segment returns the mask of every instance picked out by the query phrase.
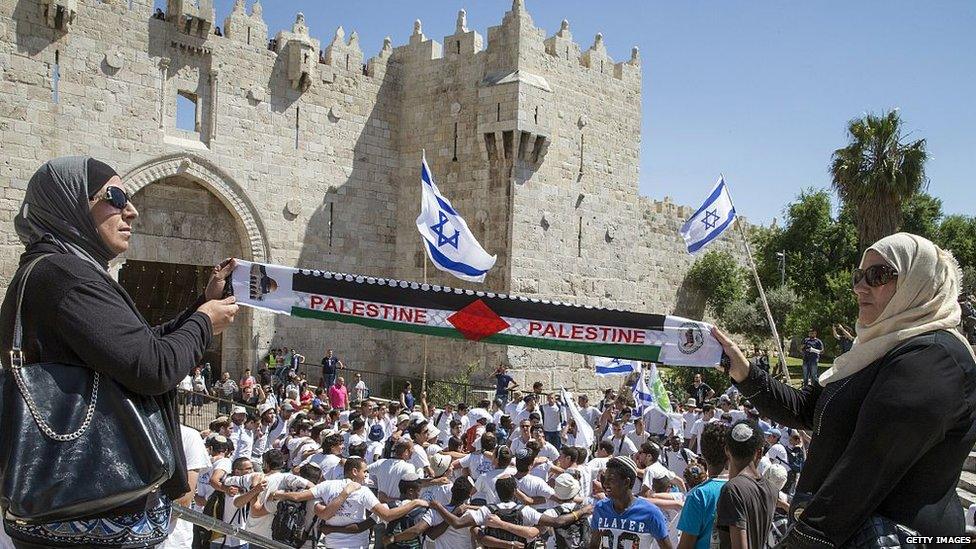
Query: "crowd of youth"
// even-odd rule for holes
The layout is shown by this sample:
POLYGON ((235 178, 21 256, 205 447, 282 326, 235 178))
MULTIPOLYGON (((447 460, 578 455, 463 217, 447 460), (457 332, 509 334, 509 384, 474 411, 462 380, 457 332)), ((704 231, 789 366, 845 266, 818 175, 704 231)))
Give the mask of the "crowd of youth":
MULTIPOLYGON (((235 404, 201 433, 184 426, 188 468, 197 476, 195 492, 184 503, 252 533, 304 547, 350 548, 601 547, 651 548, 762 547, 785 531, 785 513, 804 460, 805 434, 777 427, 732 388, 719 396, 697 374, 674 410, 652 406, 637 412, 629 389, 607 390, 600 401, 592 404, 584 393, 575 398, 579 412, 594 433, 594 443, 585 448, 567 405, 537 382, 524 394, 501 366, 496 372, 496 399, 471 403, 432 403, 406 385, 397 403, 370 399, 365 384, 340 393, 343 363, 330 351, 323 360, 322 386, 331 381, 328 393, 309 390, 297 367, 305 358, 292 350, 273 351, 257 380, 247 371, 240 381, 225 378, 212 384, 214 392, 256 406, 256 413, 235 404)), ((181 522, 163 547, 249 547, 244 540, 216 535, 181 522)), ((208 383, 197 370, 187 382, 195 391, 208 383)))

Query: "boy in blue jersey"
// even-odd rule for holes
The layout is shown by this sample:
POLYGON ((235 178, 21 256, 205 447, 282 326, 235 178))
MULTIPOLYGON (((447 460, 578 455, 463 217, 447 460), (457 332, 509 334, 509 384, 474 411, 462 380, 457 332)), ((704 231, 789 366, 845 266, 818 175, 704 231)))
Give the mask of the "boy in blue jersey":
POLYGON ((603 484, 607 498, 599 501, 596 505, 591 520, 591 537, 588 549, 600 549, 600 547, 610 547, 616 549, 650 549, 655 541, 663 549, 672 549, 672 545, 668 537, 668 525, 662 511, 656 506, 645 499, 635 497, 632 489, 638 475, 636 463, 628 456, 617 456, 608 461, 603 484))
POLYGON ((730 427, 720 422, 706 424, 702 431, 700 451, 707 464, 708 480, 692 489, 686 496, 677 528, 681 533, 677 549, 708 549, 719 544, 717 533, 714 529, 718 501, 722 488, 728 479, 726 468, 728 460, 726 453, 726 438, 730 427))

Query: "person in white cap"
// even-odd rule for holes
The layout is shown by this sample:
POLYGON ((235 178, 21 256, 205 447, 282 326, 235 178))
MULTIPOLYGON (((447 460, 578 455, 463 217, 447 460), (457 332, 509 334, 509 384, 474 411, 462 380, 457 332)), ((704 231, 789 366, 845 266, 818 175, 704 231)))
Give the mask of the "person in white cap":
POLYGON ((581 482, 571 473, 567 472, 559 475, 553 481, 553 498, 555 502, 553 506, 543 512, 543 516, 555 518, 567 515, 572 515, 578 518, 569 525, 559 528, 553 528, 552 535, 548 536, 546 542, 546 549, 556 549, 558 539, 559 547, 582 548, 589 544, 591 531, 588 519, 581 512, 585 506, 583 502, 576 501, 581 495, 581 482))
POLYGON ((252 458, 256 460, 261 461, 265 452, 272 448, 273 438, 271 438, 272 428, 278 419, 274 406, 266 402, 258 405, 257 410, 258 421, 254 433, 254 443, 252 449, 252 458))
POLYGON ((789 466, 789 461, 786 449, 779 441, 782 435, 780 429, 771 428, 765 431, 765 441, 769 448, 760 460, 757 470, 760 475, 764 475, 769 466, 775 464, 781 465, 788 470, 789 466))
MULTIPOLYGON (((428 501, 436 500, 446 505, 450 501, 453 482, 449 482, 444 484, 431 484, 424 489, 420 497, 428 501)), ((452 463, 452 459, 448 456, 444 454, 435 454, 430 457, 430 467, 433 475, 432 479, 438 479, 444 477, 449 473, 452 463)))
POLYGON ((231 412, 230 440, 234 443, 234 452, 231 457, 232 461, 240 457, 246 457, 250 459, 252 452, 254 440, 254 436, 252 431, 246 428, 245 423, 247 420, 247 410, 242 406, 234 406, 231 412))

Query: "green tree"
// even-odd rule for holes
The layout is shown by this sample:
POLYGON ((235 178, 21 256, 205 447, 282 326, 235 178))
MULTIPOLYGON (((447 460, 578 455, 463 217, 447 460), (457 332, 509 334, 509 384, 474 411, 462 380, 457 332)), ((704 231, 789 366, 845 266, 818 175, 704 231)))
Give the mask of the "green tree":
POLYGON ((932 196, 925 192, 917 192, 902 204, 902 221, 900 230, 922 236, 936 242, 939 237, 940 223, 943 216, 941 199, 932 196))
POLYGON ((972 266, 963 266, 962 287, 962 292, 969 295, 976 294, 976 267, 972 266))
POLYGON ((703 297, 708 308, 715 316, 720 318, 728 305, 742 298, 745 294, 745 276, 743 270, 729 252, 725 251, 712 250, 698 258, 686 275, 686 279, 693 290, 703 297))
POLYGON ((902 122, 896 109, 883 115, 870 114, 850 121, 848 125, 850 144, 833 152, 830 168, 833 186, 846 206, 857 214, 854 219, 858 232, 858 249, 863 250, 878 239, 894 233, 902 223, 902 205, 921 189, 925 179, 926 144, 924 139, 908 142, 904 139, 902 122))
POLYGON ((976 267, 976 217, 969 217, 961 215, 951 215, 944 218, 939 228, 939 233, 936 242, 943 248, 951 251, 961 266, 976 267))

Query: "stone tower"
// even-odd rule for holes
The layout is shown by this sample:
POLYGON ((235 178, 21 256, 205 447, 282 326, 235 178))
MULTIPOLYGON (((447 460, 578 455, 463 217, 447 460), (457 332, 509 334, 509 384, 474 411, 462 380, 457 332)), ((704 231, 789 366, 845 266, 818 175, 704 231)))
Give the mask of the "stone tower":
MULTIPOLYGON (((676 230, 691 211, 667 201, 653 201, 638 195, 642 80, 639 52, 619 63, 609 58, 602 34, 585 50, 574 41, 567 21, 551 37, 535 26, 523 0, 517 0, 485 37, 470 28, 462 10, 453 33, 439 42, 426 36, 418 20, 407 44, 396 46, 387 38, 373 57, 364 56, 358 34, 338 25, 329 44, 319 44, 300 13, 292 27, 269 35, 260 2, 237 0, 216 36, 213 1, 168 0, 166 11, 155 15, 152 0, 0 0, 0 187, 0 282, 8 282, 22 250, 11 225, 30 176, 46 159, 69 154, 91 155, 116 166, 140 211, 130 251, 114 266, 120 280, 150 312, 168 312, 189 302, 207 268, 224 257, 413 280, 474 288, 427 265, 414 224, 419 205, 419 165, 424 150, 437 182, 497 262, 481 290, 654 312, 696 313, 682 292, 683 275, 690 263, 676 230)), ((432 377, 458 375, 471 365, 476 380, 499 363, 511 364, 519 381, 594 388, 593 375, 573 375, 587 360, 580 356, 401 335, 246 311, 210 352, 209 358, 233 373, 252 366, 272 347, 294 347, 314 361, 330 346, 351 366, 416 375, 426 357, 432 377)))

